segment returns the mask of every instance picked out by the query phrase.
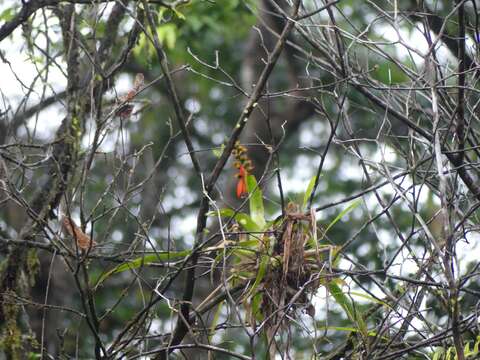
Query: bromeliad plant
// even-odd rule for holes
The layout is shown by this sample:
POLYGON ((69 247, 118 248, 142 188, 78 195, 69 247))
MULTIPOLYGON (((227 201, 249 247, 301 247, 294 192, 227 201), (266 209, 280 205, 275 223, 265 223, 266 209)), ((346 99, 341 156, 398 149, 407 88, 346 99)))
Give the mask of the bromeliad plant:
MULTIPOLYGON (((203 253, 217 254, 211 268, 222 264, 224 278, 232 289, 243 288, 239 301, 243 306, 247 323, 256 331, 263 332, 266 336, 270 358, 274 358, 276 351, 275 335, 282 329, 288 329, 289 321, 297 317, 300 309, 313 317, 316 311, 310 301, 320 287, 324 286, 335 301, 341 307, 352 324, 350 328, 338 328, 358 333, 365 340, 370 334, 363 319, 350 296, 342 291, 342 280, 332 272, 340 260, 339 248, 324 243, 325 235, 340 219, 357 206, 357 201, 344 210, 323 230, 318 229, 314 211, 306 212, 306 205, 312 193, 316 178, 311 180, 304 195, 302 205, 290 202, 281 216, 271 221, 266 220, 264 208, 263 195, 254 176, 245 171, 239 179, 242 192, 241 196, 248 196, 249 213, 240 212, 227 208, 208 212, 209 216, 235 221, 229 227, 229 231, 223 232, 223 239, 218 245, 202 249, 203 253)), ((155 252, 119 265, 101 275, 96 284, 96 288, 112 275, 144 266, 152 263, 184 259, 191 255, 191 250, 174 252, 155 252)), ((199 312, 212 296, 225 289, 223 283, 203 302, 196 307, 199 312)), ((220 311, 217 311, 214 318, 218 319, 220 311)), ((243 167, 249 163, 241 162, 243 167)))
POLYGON ((246 311, 246 319, 253 328, 264 332, 268 341, 268 350, 272 359, 276 351, 274 338, 279 329, 288 327, 287 318, 294 320, 300 310, 304 310, 313 317, 315 310, 309 300, 316 293, 320 286, 325 286, 336 301, 342 308, 361 334, 367 336, 367 329, 364 321, 348 296, 344 294, 338 283, 342 282, 332 274, 331 269, 337 265, 340 259, 337 247, 321 243, 326 233, 338 220, 355 207, 358 203, 351 205, 332 221, 322 233, 317 228, 314 211, 305 212, 316 178, 311 180, 304 197, 303 204, 299 205, 292 202, 287 205, 283 215, 272 221, 266 221, 262 192, 252 174, 244 177, 250 213, 236 212, 231 209, 222 209, 210 212, 210 216, 233 219, 235 223, 224 236, 224 246, 216 247, 224 249, 216 256, 215 265, 222 263, 230 265, 224 267, 224 277, 229 279, 232 288, 242 284, 244 289, 240 301, 246 311))

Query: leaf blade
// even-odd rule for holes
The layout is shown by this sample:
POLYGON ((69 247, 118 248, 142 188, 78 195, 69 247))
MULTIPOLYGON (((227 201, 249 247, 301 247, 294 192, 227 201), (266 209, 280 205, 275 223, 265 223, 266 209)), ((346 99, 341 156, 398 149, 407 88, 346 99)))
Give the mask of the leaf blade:
POLYGON ((368 336, 368 329, 361 315, 355 308, 350 299, 346 296, 338 285, 331 281, 326 284, 327 289, 334 298, 338 305, 340 305, 348 317, 352 322, 356 324, 361 334, 366 337, 368 336))
POLYGON ((221 217, 229 218, 233 218, 241 225, 244 230, 253 232, 260 231, 259 227, 253 220, 249 215, 241 212, 236 212, 232 209, 225 208, 218 211, 211 211, 207 213, 207 216, 213 217, 216 216, 220 213, 221 217))
POLYGON ((264 208, 262 191, 259 187, 255 178, 253 175, 247 175, 247 188, 249 195, 249 200, 250 216, 253 221, 257 224, 260 229, 262 229, 265 227, 266 223, 264 215, 264 208))
POLYGON ((303 206, 302 204, 303 209, 306 209, 307 202, 308 202, 311 196, 317 177, 318 176, 314 175, 309 182, 309 183, 305 192, 303 200, 303 206))
POLYGON ((355 209, 360 203, 361 201, 360 199, 355 201, 339 213, 335 218, 327 227, 324 232, 325 235, 329 230, 331 228, 348 213, 355 209))
POLYGON ((269 256, 267 255, 262 255, 260 263, 258 269, 255 281, 254 282, 248 293, 247 298, 251 297, 255 292, 256 289, 259 285, 263 279, 266 273, 268 267, 269 261, 269 256))
POLYGON ((161 261, 167 261, 175 259, 182 258, 189 255, 191 252, 189 249, 184 251, 172 252, 159 252, 155 254, 151 254, 134 259, 127 262, 122 263, 100 276, 96 283, 95 288, 99 286, 109 277, 117 273, 123 272, 129 270, 133 270, 145 265, 156 262, 161 261))

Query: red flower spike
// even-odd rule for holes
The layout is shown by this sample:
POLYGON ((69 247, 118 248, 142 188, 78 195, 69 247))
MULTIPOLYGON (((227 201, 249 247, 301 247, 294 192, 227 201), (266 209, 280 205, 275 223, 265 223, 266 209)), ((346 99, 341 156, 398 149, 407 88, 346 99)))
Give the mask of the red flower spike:
POLYGON ((247 172, 243 165, 240 165, 239 168, 239 177, 244 178, 246 178, 247 174, 247 172))
POLYGON ((239 178, 237 185, 236 192, 237 198, 241 198, 246 194, 248 193, 247 188, 246 178, 248 174, 244 167, 240 164, 238 176, 239 178))

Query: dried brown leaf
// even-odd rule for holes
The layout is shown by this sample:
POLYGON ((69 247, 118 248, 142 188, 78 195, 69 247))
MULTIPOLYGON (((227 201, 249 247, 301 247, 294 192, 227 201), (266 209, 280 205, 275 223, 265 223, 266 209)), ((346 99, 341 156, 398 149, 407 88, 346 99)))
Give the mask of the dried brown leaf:
POLYGON ((80 227, 78 227, 72 219, 66 216, 62 216, 62 225, 66 232, 76 240, 78 248, 82 250, 87 250, 92 247, 96 246, 96 242, 94 241, 87 235, 82 231, 80 227))
POLYGON ((144 84, 144 75, 142 73, 138 73, 135 78, 134 83, 134 88, 137 93, 144 84))

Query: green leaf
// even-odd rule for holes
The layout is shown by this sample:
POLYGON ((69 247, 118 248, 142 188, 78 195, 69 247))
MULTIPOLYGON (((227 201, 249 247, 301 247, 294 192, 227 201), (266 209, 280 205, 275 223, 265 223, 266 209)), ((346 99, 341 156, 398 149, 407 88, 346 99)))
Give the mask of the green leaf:
POLYGON ((130 270, 136 269, 140 267, 151 263, 171 260, 181 258, 188 256, 191 252, 189 249, 184 251, 172 252, 159 252, 155 254, 151 254, 123 263, 108 271, 99 278, 95 286, 96 288, 100 285, 109 277, 114 274, 130 270))
POLYGON ((337 331, 354 332, 358 332, 358 329, 353 327, 332 326, 318 326, 320 327, 316 327, 316 329, 323 330, 333 330, 337 331))
POLYGON ((246 248, 251 249, 258 249, 258 245, 260 244, 260 239, 256 238, 257 239, 243 241, 239 242, 238 243, 235 247, 241 248, 244 249, 246 248))
POLYGON ((340 213, 327 227, 325 230, 324 234, 326 234, 329 230, 332 227, 343 217, 351 211, 353 210, 360 204, 361 200, 359 199, 358 199, 351 204, 341 212, 340 213))
POLYGON ((175 8, 172 8, 172 9, 175 14, 179 19, 184 20, 186 19, 185 15, 183 14, 175 8))
POLYGON ((257 249, 240 247, 236 247, 231 250, 231 255, 236 257, 240 259, 248 258, 250 259, 253 257, 251 256, 256 256, 257 251, 258 253, 257 249))
POLYGON ((402 83, 408 80, 408 77, 402 69, 396 65, 390 62, 384 62, 376 66, 372 74, 373 77, 383 83, 389 85, 402 83))
POLYGON ((259 229, 264 229, 266 224, 264 213, 264 208, 262 191, 259 188, 255 178, 253 175, 247 175, 247 188, 249 195, 250 218, 258 225, 259 229))
POLYGON ((315 176, 313 176, 310 181, 305 192, 303 200, 303 204, 302 208, 305 209, 308 201, 311 196, 317 177, 315 176))
POLYGON ((169 8, 164 7, 160 7, 159 11, 158 12, 158 18, 161 20, 163 20, 164 16, 168 9, 169 8))
POLYGON ((133 53, 138 60, 142 62, 145 66, 155 59, 156 57, 155 49, 151 42, 149 41, 144 33, 143 33, 139 35, 138 46, 133 47, 133 53))
POLYGON ((474 345, 474 349, 473 350, 474 354, 478 354, 479 353, 480 337, 480 336, 477 336, 477 340, 474 345))
POLYGON ((433 355, 432 360, 440 360, 442 355, 443 355, 444 351, 443 348, 439 348, 441 349, 436 350, 433 355))
POLYGON ((247 297, 249 297, 256 293, 255 292, 255 291, 263 279, 267 270, 269 262, 269 256, 267 255, 262 255, 259 267, 257 273, 255 281, 248 293, 247 297))
POLYGON ((387 303, 380 300, 376 299, 373 297, 362 293, 351 291, 350 294, 355 296, 363 298, 375 303, 386 307, 391 309, 392 307, 388 304, 387 303))
POLYGON ((240 271, 236 272, 236 274, 239 278, 240 277, 247 279, 253 278, 254 273, 253 273, 249 271, 240 271))
POLYGON ((210 329, 210 334, 208 337, 210 343, 212 339, 214 334, 215 334, 215 329, 218 323, 219 317, 220 319, 221 310, 223 305, 223 301, 218 304, 218 305, 213 318, 210 329))
MULTIPOLYGON (((250 216, 244 213, 237 212, 236 214, 234 210, 225 208, 219 210, 221 217, 234 218, 244 230, 249 231, 261 231, 261 229, 253 220, 250 216)), ((218 211, 211 211, 207 213, 207 216, 213 217, 218 216, 218 211)))
POLYGON ((358 329, 365 337, 368 336, 368 330, 366 325, 360 313, 356 310, 349 297, 345 295, 339 286, 332 281, 331 281, 326 284, 327 289, 334 298, 337 304, 340 305, 350 320, 357 325, 358 329))
POLYGON ((0 14, 0 21, 8 22, 9 21, 13 19, 14 15, 14 11, 13 7, 10 7, 6 9, 0 14))
POLYGON ((263 320, 263 315, 261 311, 262 298, 263 298, 262 294, 260 293, 258 293, 254 295, 251 302, 252 304, 252 314, 256 320, 260 321, 263 320))
POLYGON ((450 347, 447 352, 445 358, 447 360, 451 360, 452 358, 452 356, 454 352, 454 348, 452 347, 450 347))
POLYGON ((159 37, 160 42, 166 46, 167 48, 172 49, 175 47, 176 40, 177 38, 177 29, 176 25, 171 23, 167 23, 167 24, 160 25, 157 29, 158 39, 159 37))
POLYGON ((217 147, 212 150, 212 152, 216 158, 220 158, 220 157, 222 154, 224 150, 225 146, 225 144, 223 144, 219 147, 217 147))

